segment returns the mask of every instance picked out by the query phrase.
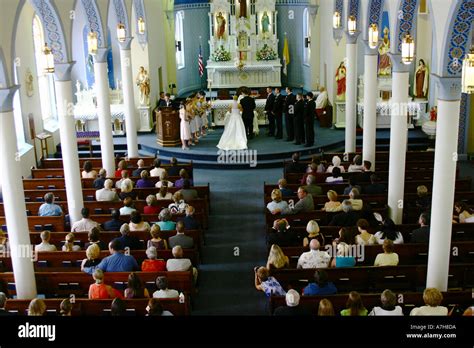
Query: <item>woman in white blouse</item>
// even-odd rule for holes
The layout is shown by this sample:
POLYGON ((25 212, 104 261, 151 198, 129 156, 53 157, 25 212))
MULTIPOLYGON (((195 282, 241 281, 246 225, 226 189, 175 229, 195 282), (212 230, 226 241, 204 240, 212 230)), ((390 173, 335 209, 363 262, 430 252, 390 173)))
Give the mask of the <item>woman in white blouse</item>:
POLYGON ((367 220, 363 219, 359 219, 357 222, 358 232, 359 230, 359 235, 356 236, 356 244, 363 245, 372 245, 376 243, 376 237, 367 231, 370 226, 367 220))
POLYGON ((386 239, 383 244, 383 248, 384 252, 377 255, 374 263, 374 266, 397 266, 399 262, 399 258, 398 254, 393 251, 394 249, 394 245, 392 241, 388 239, 386 239))
POLYGON ((410 311, 410 316, 432 316, 430 315, 439 316, 448 316, 448 308, 440 305, 442 303, 443 297, 441 292, 435 288, 426 288, 423 294, 423 298, 425 305, 420 307, 413 308, 411 312, 410 311))
POLYGON ((327 171, 325 172, 330 173, 332 173, 334 168, 339 168, 342 174, 343 173, 345 172, 345 168, 342 166, 341 165, 341 158, 338 156, 334 156, 332 159, 332 165, 328 167, 327 171))
POLYGON ((274 189, 271 194, 272 202, 267 203, 267 208, 272 214, 275 210, 282 211, 288 208, 288 204, 287 202, 282 200, 282 194, 280 190, 278 189, 274 189))

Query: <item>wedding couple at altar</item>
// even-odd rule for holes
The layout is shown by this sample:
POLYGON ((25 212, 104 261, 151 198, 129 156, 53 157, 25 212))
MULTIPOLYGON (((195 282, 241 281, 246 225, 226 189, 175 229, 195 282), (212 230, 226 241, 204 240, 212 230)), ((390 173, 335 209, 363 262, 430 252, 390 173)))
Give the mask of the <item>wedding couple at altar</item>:
POLYGON ((247 140, 253 138, 254 134, 258 134, 258 122, 256 112, 255 114, 256 104, 254 98, 249 96, 250 90, 246 87, 240 88, 240 96, 234 96, 231 112, 226 115, 225 122, 224 131, 217 146, 221 150, 242 150, 247 149, 247 140))

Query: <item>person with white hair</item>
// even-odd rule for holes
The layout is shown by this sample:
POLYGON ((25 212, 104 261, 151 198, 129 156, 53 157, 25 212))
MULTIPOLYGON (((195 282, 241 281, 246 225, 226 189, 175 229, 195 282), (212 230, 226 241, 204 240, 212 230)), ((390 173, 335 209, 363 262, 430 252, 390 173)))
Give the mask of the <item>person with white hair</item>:
POLYGON ((119 196, 113 188, 113 182, 111 179, 107 179, 104 183, 104 187, 103 188, 96 191, 96 200, 98 201, 102 201, 115 202, 120 200, 119 196))
POLYGON ((173 257, 167 260, 166 268, 168 272, 179 271, 192 271, 193 273, 194 281, 198 280, 197 279, 197 269, 192 266, 191 260, 187 258, 183 258, 183 250, 181 246, 177 245, 178 246, 173 247, 172 251, 173 257))
POLYGON ((166 271, 166 263, 165 261, 161 259, 157 259, 158 254, 157 251, 156 247, 152 246, 151 246, 147 248, 146 253, 148 259, 145 259, 142 263, 141 268, 143 272, 155 272, 166 271))
POLYGON ((294 316, 309 315, 311 314, 308 308, 306 308, 300 305, 300 295, 295 289, 290 289, 285 296, 286 306, 281 306, 275 309, 274 316, 294 316))
POLYGON ((320 250, 321 245, 317 239, 312 239, 309 245, 310 251, 302 253, 298 260, 297 267, 299 269, 326 268, 328 268, 331 257, 328 252, 320 250))
POLYGON ((120 189, 121 191, 119 195, 120 199, 123 200, 127 197, 131 197, 134 201, 137 197, 137 193, 133 191, 134 185, 133 181, 131 179, 127 178, 121 182, 120 189))
POLYGON ((313 239, 314 239, 318 240, 319 244, 324 246, 325 242, 325 238, 324 238, 323 234, 320 233, 320 227, 316 220, 310 220, 307 225, 306 227, 306 231, 308 234, 307 236, 303 238, 303 247, 308 247, 308 246, 313 239))
POLYGON ((146 162, 142 159, 139 159, 137 162, 137 166, 139 167, 132 172, 132 177, 140 177, 142 171, 145 170, 146 170, 145 163, 146 162))
POLYGON ((338 156, 333 156, 332 161, 332 165, 331 165, 328 167, 326 172, 331 174, 334 168, 339 168, 342 174, 343 173, 345 172, 345 168, 341 165, 341 158, 338 156))
POLYGON ((35 251, 38 252, 48 252, 57 251, 57 249, 55 245, 49 243, 50 237, 50 231, 44 230, 46 231, 41 232, 40 237, 42 241, 41 243, 35 246, 35 251))

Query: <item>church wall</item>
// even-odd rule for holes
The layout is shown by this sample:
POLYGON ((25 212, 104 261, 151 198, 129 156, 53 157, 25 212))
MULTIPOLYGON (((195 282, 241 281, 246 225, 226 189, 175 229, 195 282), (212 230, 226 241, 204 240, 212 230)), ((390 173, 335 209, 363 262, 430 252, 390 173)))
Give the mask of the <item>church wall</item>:
MULTIPOLYGON (((77 79, 80 82, 83 88, 87 87, 86 70, 86 63, 84 58, 85 56, 83 41, 83 30, 87 23, 86 17, 82 8, 82 4, 78 1, 76 1, 75 16, 72 25, 73 30, 72 31, 71 43, 72 49, 72 60, 76 62, 73 67, 71 77, 74 87, 77 79)), ((75 92, 75 87, 73 89, 75 92)), ((74 98, 75 101, 75 95, 74 98)))
POLYGON ((110 32, 112 52, 113 60, 115 84, 115 88, 118 88, 117 84, 117 80, 122 81, 121 70, 120 49, 118 41, 116 35, 118 22, 115 15, 115 11, 113 7, 113 2, 110 2, 109 7, 107 22, 107 27, 110 32))
POLYGON ((321 47, 320 30, 319 32, 321 17, 319 10, 316 17, 310 19, 311 27, 311 43, 310 70, 311 76, 310 89, 314 91, 318 89, 321 80, 320 77, 320 51, 321 47))
POLYGON ((177 95, 182 96, 194 91, 207 88, 207 72, 205 68, 203 77, 199 77, 198 64, 199 45, 201 42, 203 59, 205 66, 210 54, 208 41, 210 36, 209 27, 209 17, 208 15, 210 8, 208 3, 197 3, 191 4, 176 5, 174 9, 174 14, 178 11, 184 11, 184 42, 183 46, 185 59, 185 67, 177 70, 176 74, 177 84, 177 95), (201 35, 201 41, 199 38, 201 35))
MULTIPOLYGON (((176 69, 174 31, 174 13, 173 9, 174 5, 174 0, 162 0, 165 4, 163 13, 161 15, 161 20, 165 23, 162 27, 163 35, 165 42, 164 48, 166 56, 166 67, 167 65, 166 74, 167 80, 164 84, 164 91, 171 93, 171 90, 168 86, 171 84, 177 84, 177 73, 176 69), (164 11, 170 11, 167 13, 164 11)), ((203 42, 203 46, 207 46, 207 39, 203 42)), ((176 88, 173 92, 176 93, 176 88)))

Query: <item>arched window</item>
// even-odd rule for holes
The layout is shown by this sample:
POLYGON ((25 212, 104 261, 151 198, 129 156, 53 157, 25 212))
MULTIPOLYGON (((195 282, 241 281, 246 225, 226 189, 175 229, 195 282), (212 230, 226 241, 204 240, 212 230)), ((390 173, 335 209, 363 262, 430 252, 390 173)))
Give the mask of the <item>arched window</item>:
POLYGON ((308 8, 305 8, 303 14, 303 62, 304 64, 309 65, 310 61, 310 54, 311 52, 310 47, 311 35, 310 24, 310 20, 308 8))
POLYGON ((185 67, 184 48, 184 31, 183 27, 184 19, 184 11, 180 11, 176 13, 175 24, 175 33, 176 55, 176 59, 177 69, 181 69, 185 67))
POLYGON ((45 42, 43 27, 40 18, 35 14, 33 21, 34 52, 35 52, 36 69, 38 77, 38 82, 42 117, 44 128, 48 130, 53 127, 49 125, 57 123, 57 116, 55 92, 54 81, 52 74, 43 72, 43 50, 45 42))

